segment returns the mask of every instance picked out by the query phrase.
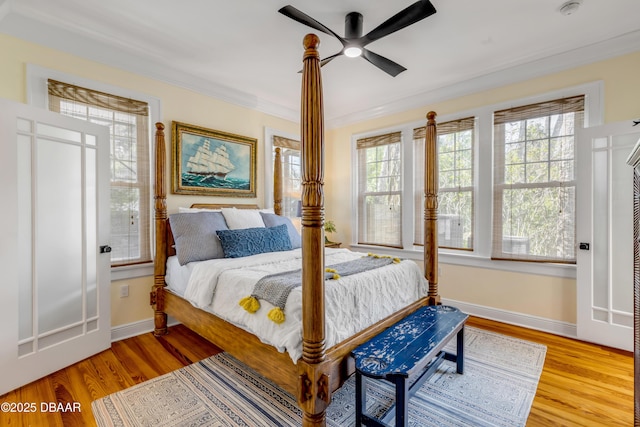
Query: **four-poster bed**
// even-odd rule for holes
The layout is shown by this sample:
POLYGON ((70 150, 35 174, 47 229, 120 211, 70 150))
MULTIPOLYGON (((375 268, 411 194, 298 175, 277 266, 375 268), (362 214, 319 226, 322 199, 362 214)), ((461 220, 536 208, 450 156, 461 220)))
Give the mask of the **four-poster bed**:
MULTIPOLYGON (((165 172, 166 152, 163 123, 156 123, 156 163, 155 200, 156 252, 155 276, 151 299, 155 314, 155 335, 167 333, 167 314, 173 317, 296 396, 303 414, 303 426, 325 425, 325 410, 331 399, 331 393, 339 387, 355 369, 349 353, 356 347, 422 306, 440 303, 437 285, 437 178, 435 112, 428 113, 425 164, 425 218, 424 274, 428 283, 428 293, 352 336, 327 348, 325 338, 325 269, 324 226, 324 135, 322 93, 317 35, 309 34, 304 39, 301 130, 302 199, 302 231, 301 235, 302 267, 302 356, 294 363, 288 354, 262 342, 260 338, 231 323, 204 310, 194 307, 189 301, 166 289, 166 265, 168 257, 175 254, 174 242, 166 206, 165 172)), ((278 193, 280 172, 277 162, 274 169, 276 186, 274 209, 279 214, 281 197, 278 193)), ((194 205, 194 207, 223 208, 227 205, 194 205)), ((237 207, 257 208, 246 205, 237 207)))

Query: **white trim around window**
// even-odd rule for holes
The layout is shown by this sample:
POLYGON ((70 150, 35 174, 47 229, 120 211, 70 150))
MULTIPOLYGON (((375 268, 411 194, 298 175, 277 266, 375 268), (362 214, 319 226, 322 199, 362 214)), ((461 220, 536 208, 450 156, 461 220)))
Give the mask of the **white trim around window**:
MULTIPOLYGON (((509 101, 437 117, 437 122, 444 122, 472 116, 476 118, 474 149, 475 201, 474 224, 474 246, 472 252, 446 249, 439 249, 439 260, 444 264, 455 264, 483 268, 568 278, 576 278, 576 265, 491 260, 491 233, 493 197, 492 183, 493 163, 493 115, 494 111, 561 98, 585 94, 585 102, 584 127, 601 126, 604 118, 603 94, 604 86, 602 80, 533 96, 509 101)), ((414 128, 426 125, 426 119, 388 128, 352 135, 351 139, 352 161, 352 194, 357 195, 357 166, 356 139, 397 131, 402 132, 403 155, 403 249, 394 249, 375 246, 357 245, 357 233, 352 233, 351 247, 355 250, 372 251, 418 260, 422 259, 422 248, 413 246, 414 199, 413 194, 413 166, 411 160, 411 146, 414 128)), ((355 196, 352 202, 351 228, 356 231, 358 224, 357 201, 355 196)))
POLYGON ((274 183, 273 176, 273 166, 274 161, 273 154, 273 136, 279 136, 290 139, 300 141, 300 136, 296 134, 285 132, 269 127, 265 127, 264 132, 264 186, 264 203, 263 208, 273 208, 274 201, 273 188, 274 183))
MULTIPOLYGON (((146 94, 81 77, 71 74, 27 63, 27 104, 47 109, 47 79, 53 79, 119 96, 141 100, 148 104, 150 124, 149 129, 149 142, 154 141, 155 128, 154 123, 162 121, 161 108, 161 103, 160 99, 146 94)), ((111 280, 121 280, 154 275, 153 262, 143 264, 115 267, 111 267, 111 280)), ((149 146, 151 160, 153 157, 154 147, 149 146)), ((149 186, 154 182, 153 170, 152 169, 149 186)), ((151 232, 151 246, 153 251, 153 226, 151 232)), ((149 207, 153 209, 153 200, 149 201, 149 207)), ((153 223, 153 210, 150 214, 151 223, 153 223)), ((149 193, 153 196, 153 192, 149 193)))

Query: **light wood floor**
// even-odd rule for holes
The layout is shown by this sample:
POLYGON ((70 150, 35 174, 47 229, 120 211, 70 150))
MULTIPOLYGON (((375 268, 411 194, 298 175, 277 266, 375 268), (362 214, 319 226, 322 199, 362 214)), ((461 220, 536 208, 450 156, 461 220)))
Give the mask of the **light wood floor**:
MULTIPOLYGON (((0 402, 35 402, 39 410, 34 413, 16 414, 0 413, 0 426, 88 426, 95 425, 91 410, 91 401, 176 369, 216 353, 217 348, 181 326, 175 326, 167 337, 155 338, 151 333, 113 343, 110 349, 0 397, 0 402), (80 412, 41 413, 41 402, 79 403, 80 412)), ((557 336, 477 318, 471 318, 469 325, 541 343, 547 346, 546 360, 527 426, 633 426, 633 358, 631 353, 585 343, 557 336)))

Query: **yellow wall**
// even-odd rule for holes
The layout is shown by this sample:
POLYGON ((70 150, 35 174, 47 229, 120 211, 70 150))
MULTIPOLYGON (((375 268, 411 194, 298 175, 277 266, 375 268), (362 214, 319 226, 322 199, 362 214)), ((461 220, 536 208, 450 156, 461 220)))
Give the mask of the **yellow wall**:
MULTIPOLYGON (((434 110, 442 115, 538 94, 598 80, 604 80, 605 122, 611 122, 640 117, 640 88, 637 77, 640 66, 640 52, 621 57, 451 100, 431 103, 425 98, 424 107, 328 131, 326 135, 326 217, 334 220, 339 231, 332 239, 350 243, 351 181, 351 134, 358 133, 423 119, 428 110, 434 110)), ((298 133, 298 124, 245 108, 233 105, 178 87, 4 35, 0 35, 0 51, 3 55, 0 70, 0 97, 26 102, 26 64, 30 63, 148 94, 161 99, 164 123, 168 130, 173 120, 258 138, 258 197, 246 202, 263 205, 264 190, 261 178, 264 174, 264 127, 278 129, 288 133, 298 133)), ((563 322, 576 323, 576 299, 575 280, 443 264, 440 282, 442 297, 563 322)), ((112 325, 117 326, 151 318, 152 313, 148 305, 148 292, 152 284, 151 277, 112 282, 112 325), (119 289, 122 284, 129 284, 129 298, 119 298, 119 289)), ((214 201, 212 198, 173 195, 168 193, 168 208, 170 213, 194 202, 214 201)), ((232 202, 238 200, 215 198, 216 202, 232 202)), ((170 174, 167 170, 167 188, 170 188, 170 174)), ((170 150, 167 154, 167 168, 170 164, 170 150)))
MULTIPOLYGON (((445 115, 516 99, 523 98, 595 81, 604 81, 604 120, 608 123, 640 117, 640 85, 638 79, 640 68, 640 52, 513 84, 454 99, 432 103, 425 99, 424 107, 332 130, 327 133, 327 164, 331 171, 326 173, 325 188, 327 218, 333 219, 339 232, 332 240, 351 242, 350 222, 351 218, 351 169, 352 161, 350 148, 352 135, 425 119, 427 111, 434 110, 440 115, 445 115)), ((576 280, 470 267, 442 265, 439 281, 441 297, 450 299, 561 322, 576 323, 576 280)))
MULTIPOLYGON (((162 113, 168 145, 170 141, 171 121, 178 121, 251 137, 258 139, 257 162, 257 199, 242 199, 243 203, 255 203, 262 206, 264 198, 264 128, 268 127, 290 133, 298 133, 298 124, 252 110, 227 103, 172 85, 90 61, 59 51, 0 34, 1 65, 0 70, 0 97, 20 102, 26 102, 26 67, 28 63, 140 92, 159 98, 162 104, 162 113)), ((153 314, 149 306, 149 291, 153 283, 153 276, 112 282, 112 326, 118 326, 152 318, 153 314), (119 298, 119 289, 122 284, 129 284, 129 297, 119 298)), ((194 202, 237 203, 239 199, 200 197, 168 194, 167 205, 169 213, 177 211, 179 206, 188 206, 194 202)), ((170 189, 171 148, 167 146, 167 188, 170 189)))

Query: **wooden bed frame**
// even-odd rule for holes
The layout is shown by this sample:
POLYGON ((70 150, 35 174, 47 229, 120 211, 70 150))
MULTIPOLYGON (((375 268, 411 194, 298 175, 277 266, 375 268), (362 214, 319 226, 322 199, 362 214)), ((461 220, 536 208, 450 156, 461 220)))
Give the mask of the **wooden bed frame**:
MULTIPOLYGON (((165 273, 167 257, 175 253, 166 207, 166 149, 163 123, 156 123, 155 225, 156 245, 155 276, 150 301, 154 309, 155 335, 167 334, 167 315, 171 316, 296 396, 303 415, 302 426, 325 426, 325 410, 331 400, 331 393, 342 385, 355 369, 350 354, 351 350, 422 306, 440 304, 437 279, 437 172, 435 112, 428 113, 425 152, 425 229, 424 262, 425 276, 429 284, 428 295, 348 339, 325 350, 324 247, 324 124, 318 36, 309 33, 304 39, 301 130, 302 202, 302 272, 303 354, 297 364, 293 364, 287 352, 281 353, 272 346, 264 344, 255 336, 209 313, 194 307, 189 302, 165 289, 165 273)), ((281 193, 276 190, 275 199, 276 214, 280 209, 281 193)), ((276 188, 279 188, 280 170, 275 166, 276 188)), ((255 208, 255 204, 235 206, 255 208)), ((193 205, 197 207, 224 205, 193 205)))

